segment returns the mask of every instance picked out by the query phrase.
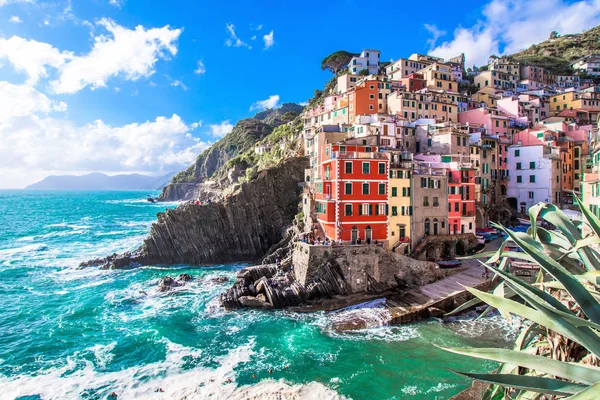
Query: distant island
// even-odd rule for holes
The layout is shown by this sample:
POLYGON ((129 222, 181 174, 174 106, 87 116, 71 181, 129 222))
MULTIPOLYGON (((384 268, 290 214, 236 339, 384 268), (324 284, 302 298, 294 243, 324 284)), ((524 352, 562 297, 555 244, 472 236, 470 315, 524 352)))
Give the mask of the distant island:
POLYGON ((171 179, 176 174, 172 172, 162 176, 150 176, 139 174, 123 174, 111 176, 101 173, 92 173, 80 176, 66 175, 52 175, 45 178, 39 182, 27 186, 25 190, 161 190, 171 179))

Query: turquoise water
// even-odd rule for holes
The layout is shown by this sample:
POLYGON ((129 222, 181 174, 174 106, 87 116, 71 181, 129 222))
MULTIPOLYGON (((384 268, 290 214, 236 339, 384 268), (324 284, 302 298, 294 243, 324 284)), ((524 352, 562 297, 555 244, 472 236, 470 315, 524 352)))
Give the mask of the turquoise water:
POLYGON ((349 335, 339 335, 328 329, 332 321, 362 313, 375 320, 385 318, 383 310, 361 310, 332 315, 321 314, 301 315, 284 312, 227 312, 219 308, 217 297, 231 283, 214 283, 214 277, 226 276, 233 279, 241 264, 207 268, 173 267, 145 267, 128 271, 101 271, 93 268, 77 270, 80 261, 138 247, 158 212, 177 204, 152 204, 143 200, 150 192, 46 192, 0 191, 0 319, 0 399, 26 398, 59 399, 70 398, 105 399, 113 390, 122 398, 208 398, 227 398, 234 388, 275 379, 298 385, 316 381, 340 394, 355 399, 444 399, 468 386, 469 381, 450 373, 447 368, 481 372, 493 367, 483 362, 446 353, 431 346, 503 345, 505 336, 510 338, 515 328, 498 317, 487 318, 481 325, 460 319, 448 325, 433 321, 406 326, 372 329, 349 335), (162 275, 191 273, 196 279, 169 295, 156 292, 156 282, 162 275))

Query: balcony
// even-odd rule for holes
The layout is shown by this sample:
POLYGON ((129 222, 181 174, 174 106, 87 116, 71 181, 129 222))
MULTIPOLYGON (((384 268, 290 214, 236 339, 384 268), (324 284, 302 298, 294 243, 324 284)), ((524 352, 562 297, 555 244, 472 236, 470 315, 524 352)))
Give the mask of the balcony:
POLYGON ((510 176, 506 175, 500 177, 500 181, 502 181, 506 182, 510 181, 510 176))
POLYGON ((387 158, 384 153, 374 152, 348 152, 344 153, 336 152, 331 152, 331 159, 385 159, 387 158))
POLYGON ((546 158, 558 160, 560 160, 560 153, 558 149, 550 149, 548 150, 544 150, 544 152, 543 157, 546 158))
POLYGON ((475 216, 475 212, 473 211, 466 211, 461 213, 461 217, 473 217, 475 216))
POLYGON ((391 162, 390 164, 390 168, 396 168, 407 169, 411 169, 412 167, 412 161, 401 161, 399 162, 391 162))

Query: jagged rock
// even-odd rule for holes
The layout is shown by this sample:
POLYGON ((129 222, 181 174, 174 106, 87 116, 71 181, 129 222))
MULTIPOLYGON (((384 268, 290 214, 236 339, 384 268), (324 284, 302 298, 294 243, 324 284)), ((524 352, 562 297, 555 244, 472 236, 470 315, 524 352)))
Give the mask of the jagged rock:
POLYGON ((265 295, 259 295, 255 297, 251 296, 243 296, 239 298, 239 302, 244 306, 249 308, 264 309, 273 309, 273 305, 266 301, 265 295))
POLYGON ((229 278, 226 276, 217 276, 219 277, 214 277, 210 279, 210 282, 213 283, 217 284, 227 282, 229 281, 229 278))
POLYGON ((158 282, 158 291, 161 292, 165 292, 169 290, 174 287, 178 287, 182 285, 181 283, 169 276, 165 276, 165 277, 160 278, 158 282))
POLYGON ((185 204, 158 214, 158 221, 152 226, 151 233, 140 248, 133 253, 110 256, 104 259, 82 263, 82 267, 89 265, 101 266, 101 268, 122 268, 134 265, 203 265, 255 261, 260 259, 275 244, 281 241, 286 229, 290 226, 298 211, 299 194, 301 189, 298 185, 304 178, 304 171, 308 166, 308 160, 304 157, 289 159, 274 167, 263 171, 260 177, 252 181, 243 183, 238 190, 221 201, 215 201, 205 205, 185 204))
POLYGON ((194 278, 192 276, 188 274, 183 273, 179 275, 178 276, 176 279, 178 282, 185 282, 190 281, 194 278))

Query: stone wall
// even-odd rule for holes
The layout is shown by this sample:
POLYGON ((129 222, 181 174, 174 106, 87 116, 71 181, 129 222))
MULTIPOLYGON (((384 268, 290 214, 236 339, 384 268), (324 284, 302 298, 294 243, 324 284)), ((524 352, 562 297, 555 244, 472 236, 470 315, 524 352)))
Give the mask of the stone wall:
POLYGON ((320 246, 313 246, 303 243, 296 243, 292 261, 296 280, 303 285, 310 283, 313 279, 332 267, 339 269, 350 289, 351 293, 379 291, 385 290, 403 285, 423 285, 441 278, 444 274, 435 263, 419 261, 374 245, 320 246))
POLYGON ((447 235, 433 235, 425 236, 422 241, 415 246, 413 252, 414 257, 419 260, 430 260, 453 259, 457 256, 463 256, 469 254, 470 250, 477 246, 478 243, 475 235, 470 232, 465 234, 447 235))

